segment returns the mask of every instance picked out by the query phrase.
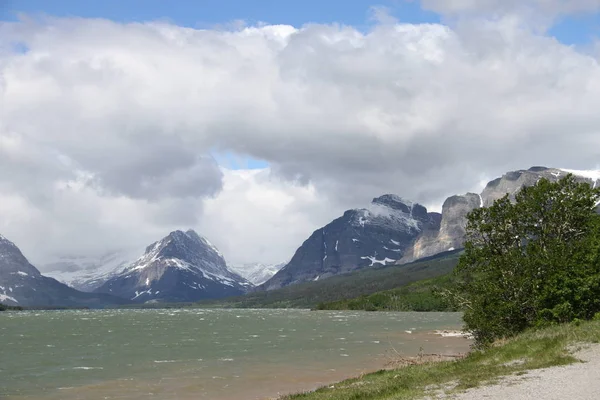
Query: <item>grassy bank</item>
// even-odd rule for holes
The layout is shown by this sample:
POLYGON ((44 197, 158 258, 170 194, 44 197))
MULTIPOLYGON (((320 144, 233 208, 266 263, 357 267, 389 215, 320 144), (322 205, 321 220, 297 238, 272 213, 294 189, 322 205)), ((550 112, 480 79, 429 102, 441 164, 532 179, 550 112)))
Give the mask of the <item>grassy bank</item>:
POLYGON ((354 310, 377 311, 415 311, 419 312, 432 311, 457 311, 445 298, 435 295, 435 291, 439 289, 451 289, 454 287, 456 278, 452 273, 447 275, 415 282, 402 287, 390 290, 378 292, 368 295, 364 295, 356 298, 318 304, 316 308, 320 310, 354 310))
POLYGON ((436 390, 445 389, 447 393, 465 390, 472 387, 495 382, 499 377, 514 374, 525 374, 527 370, 567 364, 578 361, 569 353, 569 348, 584 343, 600 343, 600 320, 578 324, 561 325, 539 330, 526 332, 512 339, 496 345, 485 351, 474 351, 465 358, 457 361, 430 363, 409 366, 393 370, 383 370, 322 388, 312 392, 283 397, 282 400, 353 400, 414 399, 433 394, 436 390))

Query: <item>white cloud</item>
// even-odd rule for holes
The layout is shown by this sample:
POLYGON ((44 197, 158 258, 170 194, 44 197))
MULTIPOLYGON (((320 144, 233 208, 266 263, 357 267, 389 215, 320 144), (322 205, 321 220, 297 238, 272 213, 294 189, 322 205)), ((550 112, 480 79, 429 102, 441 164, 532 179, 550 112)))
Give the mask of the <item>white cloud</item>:
MULTIPOLYGON (((596 167, 600 142, 600 69, 597 55, 569 47, 510 16, 488 19, 479 16, 455 26, 400 24, 377 15, 381 23, 365 34, 349 26, 327 25, 246 27, 236 30, 198 30, 161 23, 122 24, 103 20, 49 19, 0 24, 0 231, 40 258, 49 251, 94 251, 109 247, 147 244, 175 228, 199 227, 234 262, 275 261, 288 257, 309 233, 349 207, 363 205, 378 195, 391 192, 427 204, 440 204, 449 195, 477 188, 480 181, 512 169, 543 165, 587 169, 596 167), (271 170, 247 174, 221 170, 209 155, 219 151, 269 161, 271 170), (28 52, 13 52, 14 43, 24 44, 28 52)), ((562 13, 586 9, 593 3, 576 2, 577 7, 562 10, 560 1, 543 4, 562 13)), ((469 3, 452 2, 454 10, 471 9, 469 3)), ((505 6, 490 1, 481 8, 505 6)), ((429 7, 441 7, 432 0, 429 7)))
POLYGON ((339 211, 324 198, 317 193, 313 185, 301 185, 281 180, 268 169, 260 170, 225 170, 223 189, 218 196, 206 202, 204 218, 198 228, 200 232, 205 232, 232 264, 240 264, 253 260, 259 260, 266 263, 277 263, 290 259, 297 247, 318 227, 337 217, 339 211))

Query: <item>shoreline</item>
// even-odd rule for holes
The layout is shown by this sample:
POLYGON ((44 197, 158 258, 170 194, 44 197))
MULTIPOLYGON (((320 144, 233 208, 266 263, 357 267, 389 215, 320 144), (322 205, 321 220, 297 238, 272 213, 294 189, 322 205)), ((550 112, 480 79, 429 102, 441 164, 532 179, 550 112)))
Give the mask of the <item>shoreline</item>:
POLYGON ((537 330, 529 330, 515 337, 501 341, 484 350, 475 350, 464 357, 450 362, 439 360, 428 360, 423 363, 410 363, 397 368, 356 377, 308 392, 298 393, 282 397, 276 400, 345 400, 349 398, 359 398, 363 400, 377 400, 385 398, 421 399, 456 398, 460 400, 475 400, 483 397, 501 400, 506 398, 523 399, 539 398, 558 399, 589 400, 599 398, 600 392, 600 320, 559 325, 537 330))
MULTIPOLYGON (((396 351, 392 345, 385 356, 386 361, 382 360, 378 363, 366 368, 362 368, 362 372, 358 374, 346 374, 339 379, 335 380, 330 380, 322 384, 314 381, 310 387, 305 387, 293 389, 285 390, 285 393, 252 399, 242 399, 245 400, 286 400, 293 396, 313 393, 318 390, 326 387, 330 389, 334 389, 348 381, 359 379, 365 376, 376 374, 381 371, 397 371, 410 366, 414 366, 432 363, 438 363, 463 359, 469 354, 472 342, 470 335, 460 330, 431 330, 419 332, 409 331, 399 332, 398 335, 407 335, 415 340, 424 339, 424 346, 431 340, 447 343, 447 349, 451 349, 466 350, 467 351, 451 351, 436 353, 427 353, 424 351, 420 353, 412 355, 402 354, 396 351)), ((240 398, 232 398, 226 400, 243 400, 240 398)), ((423 346, 420 347, 425 350, 423 346)))

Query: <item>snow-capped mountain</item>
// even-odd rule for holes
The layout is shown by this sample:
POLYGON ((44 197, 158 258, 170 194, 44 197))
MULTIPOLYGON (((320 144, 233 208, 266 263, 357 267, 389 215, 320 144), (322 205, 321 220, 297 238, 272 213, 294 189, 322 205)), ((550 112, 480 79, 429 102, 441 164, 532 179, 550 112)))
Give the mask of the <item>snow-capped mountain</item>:
POLYGON ((94 292, 109 293, 137 302, 164 301, 174 302, 193 301, 210 298, 216 298, 243 294, 252 284, 237 274, 229 270, 222 255, 215 246, 192 230, 184 232, 177 230, 160 240, 147 247, 144 255, 131 264, 118 274, 112 277, 94 292))
POLYGON ((88 256, 64 256, 58 257, 53 261, 45 264, 40 267, 44 274, 70 286, 80 291, 91 292, 103 284, 112 277, 119 274, 126 267, 138 258, 141 253, 139 250, 121 250, 107 253, 98 257, 88 256))
POLYGON ((129 303, 126 300, 105 294, 99 294, 83 293, 53 279, 42 275, 38 269, 31 265, 16 245, 0 234, 0 302, 11 305, 32 306, 46 307, 51 306, 102 307, 106 305, 112 305, 129 303))
POLYGON ((260 285, 268 280, 287 264, 287 262, 276 264, 248 263, 241 265, 230 265, 229 268, 250 282, 255 285, 260 285))
POLYGON ((388 194, 377 198, 366 208, 348 210, 339 218, 322 228, 315 231, 298 249, 289 263, 259 288, 270 290, 297 283, 322 279, 335 275, 359 269, 392 264, 401 258, 414 241, 424 230, 439 229, 441 215, 437 213, 428 213, 426 207, 403 199, 395 195, 388 194))

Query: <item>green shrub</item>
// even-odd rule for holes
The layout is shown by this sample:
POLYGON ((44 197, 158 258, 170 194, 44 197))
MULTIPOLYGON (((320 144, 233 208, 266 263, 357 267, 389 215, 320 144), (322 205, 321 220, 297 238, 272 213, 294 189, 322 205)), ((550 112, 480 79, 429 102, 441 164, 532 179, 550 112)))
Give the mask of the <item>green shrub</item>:
POLYGON ((471 212, 468 217, 465 251, 459 262, 456 272, 464 278, 459 293, 466 305, 464 319, 468 330, 472 331, 478 344, 484 346, 499 338, 512 336, 530 327, 539 327, 572 321, 591 319, 600 309, 600 218, 594 209, 600 198, 600 188, 596 189, 585 183, 577 183, 571 174, 554 184, 543 178, 534 186, 522 188, 512 203, 508 195, 498 200, 490 208, 480 208, 471 212))

